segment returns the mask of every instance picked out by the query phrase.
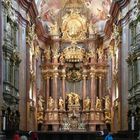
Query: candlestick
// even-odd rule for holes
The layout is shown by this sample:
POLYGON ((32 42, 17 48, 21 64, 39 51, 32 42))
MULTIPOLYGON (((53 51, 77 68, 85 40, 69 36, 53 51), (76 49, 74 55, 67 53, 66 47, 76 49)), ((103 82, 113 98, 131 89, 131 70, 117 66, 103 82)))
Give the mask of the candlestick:
POLYGON ((134 130, 134 116, 132 116, 131 121, 132 121, 131 124, 131 129, 134 130))
POLYGON ((3 120, 3 130, 6 130, 6 117, 4 115, 3 120))

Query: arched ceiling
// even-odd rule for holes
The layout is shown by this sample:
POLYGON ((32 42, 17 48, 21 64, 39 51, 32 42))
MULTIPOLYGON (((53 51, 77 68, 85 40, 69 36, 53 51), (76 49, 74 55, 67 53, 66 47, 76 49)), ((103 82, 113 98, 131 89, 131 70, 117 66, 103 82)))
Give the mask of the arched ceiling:
MULTIPOLYGON (((57 15, 59 12, 64 6, 67 1, 75 2, 77 0, 36 0, 37 5, 39 13, 40 19, 41 17, 42 22, 47 22, 49 23, 54 22, 55 18, 56 20, 57 15)), ((104 23, 105 23, 106 19, 107 19, 109 14, 108 15, 110 7, 112 0, 80 0, 78 1, 82 1, 85 6, 90 10, 91 21, 93 24, 97 23, 101 25, 102 26, 101 24, 104 23), (101 20, 101 23, 100 22, 101 20)), ((100 27, 102 28, 104 27, 100 27)))

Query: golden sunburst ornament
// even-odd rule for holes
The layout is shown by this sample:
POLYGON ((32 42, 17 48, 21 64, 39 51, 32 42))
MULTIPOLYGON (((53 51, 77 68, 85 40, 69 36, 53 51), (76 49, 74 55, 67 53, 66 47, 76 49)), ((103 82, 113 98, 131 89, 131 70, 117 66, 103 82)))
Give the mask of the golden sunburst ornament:
POLYGON ((82 15, 81 16, 78 10, 71 9, 69 14, 67 13, 61 18, 63 19, 62 26, 62 33, 63 31, 62 39, 68 41, 75 42, 83 40, 86 38, 87 26, 87 22, 86 18, 82 15))

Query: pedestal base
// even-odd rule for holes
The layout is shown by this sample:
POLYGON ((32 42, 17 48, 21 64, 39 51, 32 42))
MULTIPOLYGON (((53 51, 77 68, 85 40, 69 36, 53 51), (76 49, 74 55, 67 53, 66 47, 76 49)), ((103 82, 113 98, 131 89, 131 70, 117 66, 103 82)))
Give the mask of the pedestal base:
POLYGON ((95 132, 96 130, 96 125, 94 124, 90 124, 89 127, 89 131, 91 131, 95 132))
POLYGON ((54 124, 52 125, 53 131, 57 131, 55 132, 59 131, 59 124, 54 124))

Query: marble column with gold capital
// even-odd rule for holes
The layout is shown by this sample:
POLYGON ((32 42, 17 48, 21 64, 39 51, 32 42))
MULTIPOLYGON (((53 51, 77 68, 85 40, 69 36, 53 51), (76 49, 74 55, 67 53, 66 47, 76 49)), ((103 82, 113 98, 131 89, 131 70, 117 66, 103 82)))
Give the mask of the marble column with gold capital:
POLYGON ((58 73, 57 69, 59 68, 55 67, 54 69, 53 78, 53 97, 55 101, 55 109, 57 109, 57 100, 58 96, 57 98, 58 94, 58 73))
MULTIPOLYGON (((84 104, 84 101, 86 97, 86 76, 88 75, 83 74, 83 87, 82 85, 83 89, 82 94, 83 102, 84 104)), ((83 105, 83 106, 84 106, 85 105, 83 105)))
MULTIPOLYGON (((46 102, 48 101, 50 89, 49 90, 50 86, 50 77, 48 75, 46 78, 46 102)), ((47 105, 47 102, 46 104, 46 110, 48 108, 47 105)))
POLYGON ((59 42, 55 41, 57 42, 54 42, 52 51, 53 55, 52 59, 53 57, 52 61, 55 65, 56 64, 58 63, 58 59, 60 54, 59 53, 59 42))
POLYGON ((102 82, 103 76, 101 75, 99 75, 99 99, 103 98, 102 97, 102 93, 103 89, 102 91, 103 87, 102 82))
POLYGON ((62 97, 65 102, 65 80, 66 76, 65 69, 63 69, 62 72, 62 97))
POLYGON ((94 109, 95 108, 96 94, 96 80, 95 73, 90 72, 92 73, 90 73, 91 81, 91 92, 90 90, 91 94, 90 92, 91 100, 91 109, 94 109))

